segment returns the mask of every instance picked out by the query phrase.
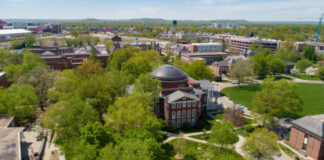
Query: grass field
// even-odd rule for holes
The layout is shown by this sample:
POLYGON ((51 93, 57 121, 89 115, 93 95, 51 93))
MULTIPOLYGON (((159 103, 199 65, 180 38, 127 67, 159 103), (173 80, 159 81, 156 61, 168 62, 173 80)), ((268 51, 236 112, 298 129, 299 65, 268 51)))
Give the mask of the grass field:
MULTIPOLYGON (((300 116, 319 114, 324 113, 324 85, 322 84, 314 84, 302 83, 298 83, 297 93, 298 91, 298 93, 301 97, 304 103, 302 106, 303 110, 303 111, 300 116)), ((221 92, 226 95, 232 100, 249 108, 253 107, 251 103, 253 98, 257 91, 260 91, 261 89, 259 85, 249 85, 247 86, 235 87, 231 87, 223 89, 221 92)))
MULTIPOLYGON (((210 150, 206 144, 200 144, 196 142, 188 141, 187 139, 186 143, 185 152, 185 158, 182 160, 193 160, 208 159, 209 156, 211 156, 211 154, 210 150), (199 145, 202 149, 203 150, 199 150, 198 147, 199 145)), ((218 157, 214 157, 220 160, 244 160, 244 159, 241 155, 236 152, 232 150, 227 149, 223 149, 223 153, 217 156, 220 156, 218 157)), ((163 159, 170 160, 176 160, 175 156, 177 154, 176 153, 173 148, 173 146, 176 142, 176 140, 174 140, 162 146, 165 150, 165 156, 167 157, 163 157, 163 159)), ((217 147, 212 147, 215 149, 220 149, 217 147)))
POLYGON ((295 76, 294 77, 305 80, 319 80, 321 79, 317 76, 311 76, 304 73, 299 73, 301 74, 298 74, 295 76))

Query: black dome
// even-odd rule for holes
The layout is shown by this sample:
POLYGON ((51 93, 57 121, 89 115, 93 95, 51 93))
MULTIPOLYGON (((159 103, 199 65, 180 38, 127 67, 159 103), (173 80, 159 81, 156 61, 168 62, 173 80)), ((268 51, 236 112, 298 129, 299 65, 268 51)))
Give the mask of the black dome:
POLYGON ((162 81, 184 81, 188 80, 188 76, 183 72, 179 69, 171 65, 167 64, 155 70, 151 73, 153 77, 158 79, 162 81))

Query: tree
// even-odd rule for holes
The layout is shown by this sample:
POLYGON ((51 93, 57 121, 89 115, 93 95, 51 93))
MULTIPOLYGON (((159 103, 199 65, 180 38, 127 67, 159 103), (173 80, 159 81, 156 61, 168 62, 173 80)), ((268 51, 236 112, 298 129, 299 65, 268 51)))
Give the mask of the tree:
POLYGON ((212 127, 210 131, 211 131, 210 135, 209 136, 208 143, 212 144, 211 145, 216 143, 220 145, 220 153, 218 154, 222 154, 222 150, 224 146, 232 145, 238 142, 239 138, 235 135, 234 131, 234 127, 232 123, 230 122, 222 122, 224 123, 218 122, 214 122, 212 127))
POLYGON ((96 54, 96 49, 94 48, 92 48, 90 52, 89 59, 90 61, 94 61, 98 60, 97 55, 96 57, 97 52, 96 54))
POLYGON ((120 71, 122 68, 122 64, 126 62, 132 57, 134 53, 132 48, 128 47, 129 48, 125 48, 117 50, 110 55, 107 61, 107 66, 110 71, 117 70, 115 71, 120 71))
POLYGON ((273 156, 280 155, 280 150, 277 143, 278 137, 276 134, 263 128, 262 129, 258 129, 253 132, 246 140, 243 145, 242 148, 246 155, 248 155, 251 159, 255 159, 262 160, 262 159, 267 160, 272 160, 273 156))
POLYGON ((93 37, 93 44, 96 46, 99 42, 100 44, 100 38, 98 37, 93 37))
POLYGON ((137 92, 143 93, 148 92, 158 94, 160 92, 161 88, 161 84, 160 80, 153 78, 151 74, 149 73, 145 73, 147 74, 141 74, 138 79, 137 79, 135 84, 136 88, 135 88, 137 92))
POLYGON ((73 45, 73 39, 69 38, 65 38, 64 36, 64 40, 65 42, 67 47, 72 47, 73 45))
POLYGON ((14 40, 10 42, 10 48, 13 49, 19 49, 23 48, 22 42, 18 40, 14 40))
POLYGON ((185 64, 181 69, 187 74, 191 77, 197 80, 206 80, 206 79, 211 81, 214 80, 215 76, 212 70, 213 69, 208 68, 203 61, 199 60, 197 60, 189 64, 185 64))
POLYGON ((4 114, 15 115, 18 121, 18 123, 22 125, 28 122, 30 122, 36 118, 36 113, 35 113, 37 102, 37 97, 35 94, 35 89, 31 86, 23 84, 23 85, 19 86, 13 85, 8 88, 9 89, 4 89, 0 90, 0 114, 4 114))
POLYGON ((112 48, 113 42, 112 40, 108 40, 107 42, 106 40, 105 46, 109 53, 112 52, 112 48))
POLYGON ((21 76, 18 80, 18 84, 27 84, 33 86, 36 90, 36 94, 38 98, 39 102, 38 104, 41 109, 44 110, 44 107, 47 106, 48 100, 47 95, 49 88, 51 88, 54 82, 54 73, 56 72, 50 72, 44 67, 46 66, 38 66, 27 72, 27 74, 23 76, 21 76))
POLYGON ((269 70, 269 66, 267 60, 265 56, 261 54, 257 54, 253 56, 253 68, 254 72, 258 77, 262 79, 263 78, 264 78, 268 75, 270 71, 269 70))
POLYGON ((224 116, 225 117, 221 120, 226 122, 227 121, 232 122, 235 127, 239 127, 244 125, 247 123, 244 120, 244 118, 241 113, 240 109, 236 107, 232 107, 234 108, 230 108, 226 109, 224 116))
POLYGON ((276 56, 274 55, 268 55, 267 58, 266 57, 268 63, 269 69, 273 76, 274 75, 279 74, 284 72, 284 71, 286 67, 286 66, 285 62, 276 56))
POLYGON ((22 71, 22 75, 27 73, 29 71, 38 66, 44 66, 46 65, 44 61, 39 54, 35 54, 30 52, 25 52, 23 56, 22 71))
POLYGON ((111 130, 118 132, 124 132, 131 129, 143 127, 144 123, 149 120, 154 119, 156 119, 156 116, 151 112, 151 108, 154 104, 151 95, 147 93, 143 94, 138 93, 134 93, 134 94, 124 97, 117 99, 113 105, 109 106, 106 118, 106 122, 110 127, 111 130))
POLYGON ((237 61, 229 72, 229 76, 234 79, 237 79, 238 81, 238 85, 240 85, 240 83, 244 81, 244 80, 247 76, 251 76, 253 74, 253 70, 249 61, 245 60, 241 60, 237 61))
POLYGON ((319 66, 318 72, 317 70, 319 78, 324 81, 324 66, 320 67, 319 66))
POLYGON ((174 146, 174 149, 177 153, 176 157, 180 158, 178 159, 183 159, 184 157, 186 145, 186 141, 184 137, 184 134, 182 133, 180 133, 176 142, 174 146))
POLYGON ((26 47, 32 47, 35 42, 36 44, 36 36, 32 34, 28 34, 24 36, 23 40, 25 44, 26 47))
POLYGON ((316 61, 317 59, 317 57, 315 51, 315 46, 309 45, 305 46, 303 48, 303 55, 302 53, 303 58, 307 59, 311 61, 316 61))
POLYGON ((74 29, 75 30, 71 30, 70 33, 70 35, 74 37, 75 38, 77 38, 79 35, 79 31, 74 29))
POLYGON ((273 78, 269 79, 265 79, 262 85, 262 90, 255 95, 252 101, 253 106, 252 110, 260 114, 264 115, 263 126, 265 126, 267 120, 273 116, 281 117, 290 116, 301 112, 302 110, 301 106, 303 102, 299 95, 297 93, 296 89, 297 85, 293 82, 289 82, 284 79, 279 80, 278 82, 274 82, 273 78))
POLYGON ((140 57, 139 57, 135 59, 131 59, 126 62, 127 63, 122 64, 122 68, 121 71, 131 75, 136 79, 139 75, 147 73, 152 71, 152 67, 150 65, 148 60, 144 58, 140 57))
POLYGON ((100 122, 95 122, 93 123, 89 123, 81 129, 81 133, 80 140, 81 138, 81 143, 87 145, 94 145, 95 147, 100 149, 105 147, 108 143, 114 142, 112 135, 108 130, 108 128, 103 126, 100 122))
POLYGON ((102 74, 104 71, 103 67, 102 69, 102 65, 101 63, 96 61, 86 60, 87 61, 83 61, 82 64, 75 69, 75 73, 78 77, 86 79, 86 78, 90 78, 93 75, 98 74, 102 74))
POLYGON ((312 62, 307 59, 301 59, 303 60, 299 60, 296 64, 296 68, 300 71, 298 72, 305 72, 305 68, 306 69, 311 66, 312 66, 312 62))

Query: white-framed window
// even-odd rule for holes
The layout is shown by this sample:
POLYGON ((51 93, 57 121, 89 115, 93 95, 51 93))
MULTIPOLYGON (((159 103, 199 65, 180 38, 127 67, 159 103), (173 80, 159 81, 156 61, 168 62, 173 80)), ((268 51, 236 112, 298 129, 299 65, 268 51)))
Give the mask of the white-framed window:
POLYGON ((192 119, 192 126, 194 126, 196 121, 194 120, 196 119, 192 119))
POLYGON ((190 106, 191 108, 191 101, 188 101, 187 103, 189 108, 190 106))
POLYGON ((192 117, 195 117, 196 115, 196 110, 192 110, 192 117))
POLYGON ((177 118, 181 118, 181 111, 178 111, 177 114, 177 118))
POLYGON ((198 108, 201 108, 201 102, 198 103, 198 108))
POLYGON ((187 113, 187 117, 191 117, 191 110, 188 110, 187 113))
POLYGON ((176 112, 174 110, 172 113, 172 119, 175 119, 176 117, 176 112))
POLYGON ((151 112, 154 112, 154 106, 151 107, 151 112))
POLYGON ((186 102, 182 102, 182 107, 185 108, 186 106, 186 102))
POLYGON ((186 110, 182 111, 182 118, 185 118, 186 116, 186 111, 184 111, 186 110))
POLYGON ((192 107, 193 105, 195 108, 196 104, 196 101, 193 101, 192 103, 192 107))
POLYGON ((177 121, 177 127, 180 128, 181 126, 181 121, 179 121, 181 120, 177 121))
POLYGON ((181 108, 181 102, 178 102, 177 104, 177 108, 181 108))
POLYGON ((175 109, 176 108, 176 104, 174 103, 172 103, 172 109, 175 109))
POLYGON ((175 121, 174 120, 170 123, 172 123, 172 127, 175 127, 175 121))
POLYGON ((190 124, 191 124, 191 119, 187 119, 187 123, 190 124))

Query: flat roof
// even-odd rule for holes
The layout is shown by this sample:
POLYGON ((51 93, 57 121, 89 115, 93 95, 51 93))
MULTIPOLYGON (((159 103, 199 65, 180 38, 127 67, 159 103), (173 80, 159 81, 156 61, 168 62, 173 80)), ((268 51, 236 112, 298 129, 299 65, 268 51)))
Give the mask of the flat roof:
POLYGON ((18 127, 16 128, 0 128, 0 159, 16 160, 20 160, 21 155, 20 144, 20 140, 18 137, 19 133, 23 131, 24 128, 22 127, 18 127))
POLYGON ((8 125, 12 120, 13 116, 11 116, 3 114, 4 115, 0 115, 0 128, 4 128, 8 127, 8 125))
POLYGON ((220 43, 192 43, 191 45, 203 46, 214 45, 218 45, 222 46, 222 44, 220 43))
POLYGON ((23 29, 3 29, 5 30, 0 30, 0 35, 15 34, 26 34, 31 33, 33 32, 23 29))
POLYGON ((223 52, 196 52, 192 53, 182 53, 181 56, 189 57, 192 56, 213 56, 224 55, 228 55, 227 53, 223 52))

